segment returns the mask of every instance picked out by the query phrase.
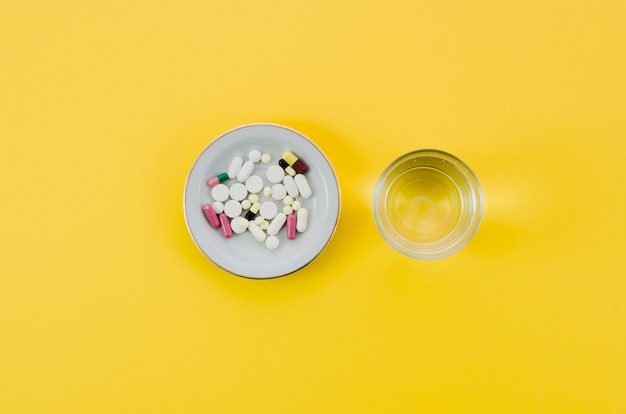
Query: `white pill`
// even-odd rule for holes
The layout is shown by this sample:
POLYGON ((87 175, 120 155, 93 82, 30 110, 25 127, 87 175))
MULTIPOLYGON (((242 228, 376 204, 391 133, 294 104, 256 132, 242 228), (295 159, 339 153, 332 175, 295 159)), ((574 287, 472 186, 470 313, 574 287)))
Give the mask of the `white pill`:
POLYGON ((292 214, 294 210, 293 209, 291 206, 284 206, 282 212, 286 215, 292 214))
POLYGON ((271 188, 269 187, 265 187, 263 190, 263 194, 267 197, 269 197, 271 194, 271 188))
POLYGON ((272 250, 277 249, 280 243, 279 239, 275 236, 270 236, 265 240, 265 244, 268 249, 272 250))
POLYGON ((259 201, 259 196, 257 194, 253 193, 248 196, 248 200, 253 204, 259 201))
POLYGON ((267 220, 263 220, 263 222, 258 226, 263 230, 267 230, 268 226, 269 226, 269 222, 267 220))
POLYGON ((297 174, 294 178, 295 183, 298 189, 301 196, 306 199, 307 198, 311 197, 312 193, 312 191, 307 180, 305 176, 301 174, 297 174))
POLYGON ((283 202, 286 206, 290 206, 294 201, 294 199, 290 196, 288 195, 283 198, 283 202))
POLYGON ((281 200, 285 197, 287 193, 285 188, 284 185, 280 184, 274 184, 271 189, 271 197, 275 199, 276 200, 281 200))
POLYGON ((222 184, 217 185, 211 189, 211 194, 212 198, 216 201, 222 202, 226 201, 229 197, 230 193, 229 189, 226 185, 222 184))
POLYGON ((267 179, 272 183, 280 183, 283 179, 285 175, 285 171, 281 167, 277 165, 272 165, 274 166, 269 167, 266 172, 267 179))
POLYGON ((248 229, 253 236, 258 242, 264 242, 266 238, 266 234, 255 222, 251 221, 249 223, 248 229))
POLYGON ((251 175, 245 182, 245 186, 248 192, 253 193, 258 193, 262 191, 264 184, 263 180, 260 176, 256 175, 251 175))
POLYGON ((253 213, 255 214, 258 213, 261 205, 259 202, 254 202, 256 203, 253 203, 249 210, 253 213))
POLYGON ((239 172, 237 175, 237 179, 238 181, 243 183, 244 182, 249 178, 252 173, 254 169, 254 164, 253 162, 248 160, 249 161, 244 162, 244 163, 239 172))
POLYGON ((296 229, 298 232, 302 232, 306 231, 308 223, 308 212, 306 208, 301 208, 297 211, 296 224, 296 229))
POLYGON ((227 174, 228 174, 229 178, 233 179, 233 178, 237 177, 238 174, 243 164, 243 158, 238 156, 237 156, 235 157, 234 157, 229 166, 227 174))
POLYGON ((262 203, 259 211, 261 216, 264 218, 269 220, 274 218, 277 214, 278 212, 278 208, 274 202, 268 201, 263 203, 262 203))
POLYGON ((212 206, 216 213, 217 214, 221 214, 224 210, 224 205, 222 202, 216 201, 212 203, 212 206))
POLYGON ((265 220, 262 216, 257 216, 254 220, 255 223, 260 226, 265 220))
POLYGON ((257 150, 251 150, 248 155, 249 160, 255 163, 259 162, 261 159, 261 152, 257 150))
POLYGON ((283 184, 284 184, 288 194, 292 197, 294 198, 298 196, 299 195, 299 191, 297 185, 296 185, 293 177, 289 175, 286 175, 283 179, 283 184))
POLYGON ((225 204, 224 208, 224 212, 228 217, 232 218, 236 217, 240 215, 242 211, 242 207, 240 202, 235 200, 230 200, 225 204))
POLYGON ((233 218, 230 224, 232 229, 234 233, 239 234, 245 232, 249 225, 249 222, 243 217, 240 216, 233 218))
POLYGON ((298 211, 301 207, 301 202, 299 200, 295 200, 292 204, 291 206, 294 211, 298 211))
POLYGON ((264 164, 269 164, 267 163, 271 162, 271 155, 267 153, 263 153, 261 157, 261 162, 264 164))
POLYGON ((251 209, 250 208, 252 204, 248 199, 246 199, 241 202, 241 203, 242 208, 245 210, 251 209))
POLYGON ((245 185, 241 183, 235 183, 230 187, 229 192, 230 196, 233 200, 240 201, 244 200, 247 196, 248 192, 245 185))
POLYGON ((282 213, 278 213, 272 221, 269 226, 267 230, 267 233, 272 236, 275 236, 281 229, 285 223, 286 221, 286 214, 282 213))

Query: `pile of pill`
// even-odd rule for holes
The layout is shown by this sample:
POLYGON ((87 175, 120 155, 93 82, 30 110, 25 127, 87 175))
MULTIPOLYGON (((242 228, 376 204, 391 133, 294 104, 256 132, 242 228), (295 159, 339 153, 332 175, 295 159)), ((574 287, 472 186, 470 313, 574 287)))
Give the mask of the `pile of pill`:
POLYGON ((207 183, 210 188, 211 202, 203 205, 202 210, 212 228, 221 228, 224 238, 231 238, 235 234, 250 233, 254 239, 265 244, 268 249, 276 249, 280 245, 279 232, 286 226, 286 236, 288 240, 296 239, 296 234, 306 231, 308 223, 308 211, 299 199, 309 199, 313 194, 305 174, 309 167, 291 151, 285 151, 276 165, 269 165, 273 156, 253 148, 248 154, 247 160, 240 156, 236 156, 232 159, 226 172, 222 172, 208 179, 207 183), (254 174, 259 163, 268 166, 261 175, 254 174))

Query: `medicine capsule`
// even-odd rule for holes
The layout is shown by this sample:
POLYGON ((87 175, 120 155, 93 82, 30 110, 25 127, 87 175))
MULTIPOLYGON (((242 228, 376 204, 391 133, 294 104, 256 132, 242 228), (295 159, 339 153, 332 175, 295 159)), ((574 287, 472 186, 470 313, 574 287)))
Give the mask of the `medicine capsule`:
POLYGON ((296 220, 296 215, 292 214, 291 214, 287 216, 287 237, 290 241, 291 240, 295 239, 296 235, 296 224, 297 218, 296 220))
POLYGON ((283 159, 279 160, 279 166, 281 166, 288 175, 293 177, 294 176, 296 175, 296 171, 283 159))
POLYGON ((306 231, 308 222, 308 212, 306 208, 300 208, 297 213, 297 218, 296 229, 298 232, 302 232, 306 231))
POLYGON ((248 160, 243 165, 239 171, 237 175, 237 180, 242 183, 246 181, 250 176, 252 173, 254 169, 254 164, 252 161, 248 160))
POLYGON ((258 242, 262 242, 266 240, 266 235, 264 231, 253 221, 252 220, 249 224, 248 229, 253 236, 258 242))
POLYGON ((312 193, 312 191, 307 180, 305 176, 301 174, 297 174, 294 178, 295 183, 298 188, 299 191, 301 196, 306 199, 307 198, 311 197, 312 193))
POLYGON ((241 157, 237 156, 235 157, 234 157, 229 166, 227 173, 228 177, 232 179, 237 177, 238 174, 243 164, 243 158, 241 157))
POLYGON ((279 212, 271 222, 267 230, 267 234, 271 236, 275 236, 281 229, 285 223, 287 219, 287 215, 280 213, 279 212))
POLYGON ((227 173, 222 173, 208 179, 207 184, 211 187, 213 187, 220 183, 224 182, 225 181, 229 178, 227 173))
POLYGON ((285 151, 283 154, 283 158, 297 173, 302 174, 308 170, 308 166, 294 154, 290 151, 285 151))
POLYGON ((209 223, 212 227, 216 228, 220 226, 220 221, 216 213, 211 204, 204 204, 202 207, 203 212, 209 223))
POLYGON ((248 220, 254 220, 254 219, 256 215, 259 211, 261 205, 259 202, 255 202, 255 204, 254 202, 247 213, 246 212, 245 218, 248 220))
POLYGON ((225 238, 231 238, 233 234, 232 228, 231 228, 229 220, 225 213, 223 213, 219 215, 219 219, 222 229, 223 234, 225 238))

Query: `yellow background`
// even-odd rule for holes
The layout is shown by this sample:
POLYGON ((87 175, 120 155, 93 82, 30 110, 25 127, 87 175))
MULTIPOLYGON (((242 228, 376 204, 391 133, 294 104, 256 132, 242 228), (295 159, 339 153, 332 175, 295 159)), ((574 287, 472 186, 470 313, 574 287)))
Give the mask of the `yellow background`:
POLYGON ((624 248, 626 197, 626 4, 623 0, 425 1, 344 2, 340 1, 0 1, 0 228, 0 413, 626 413, 626 264, 624 248), (250 122, 279 122, 309 135, 328 155, 337 171, 344 196, 340 224, 328 249, 312 265, 289 277, 267 281, 250 281, 221 272, 198 251, 187 232, 182 213, 182 191, 191 164, 209 141, 226 130, 250 122), (486 204, 483 225, 468 247, 450 258, 432 262, 415 261, 393 251, 376 232, 369 208, 375 180, 392 158, 424 146, 447 150, 467 162, 482 182, 486 204))

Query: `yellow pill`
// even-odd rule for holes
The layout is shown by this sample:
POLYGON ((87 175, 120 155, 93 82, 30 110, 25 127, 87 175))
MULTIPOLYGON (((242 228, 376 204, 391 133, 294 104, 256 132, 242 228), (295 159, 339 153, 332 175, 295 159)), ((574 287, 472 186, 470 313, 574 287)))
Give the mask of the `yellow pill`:
POLYGON ((291 167, 298 159, 298 157, 290 151, 285 151, 282 156, 282 157, 291 167))

